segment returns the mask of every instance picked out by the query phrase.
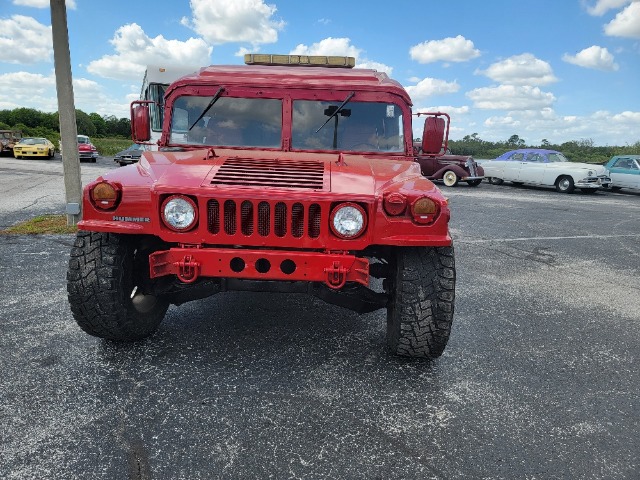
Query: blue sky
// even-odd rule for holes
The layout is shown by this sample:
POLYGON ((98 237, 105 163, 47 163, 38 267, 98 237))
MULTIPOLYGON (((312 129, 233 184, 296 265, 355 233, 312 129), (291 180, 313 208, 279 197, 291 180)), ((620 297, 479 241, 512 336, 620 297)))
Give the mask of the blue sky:
MULTIPOLYGON (((398 0, 391 2, 356 0, 324 0, 320 3, 300 0, 128 0, 66 0, 76 108, 105 115, 128 116, 128 103, 138 97, 146 63, 202 67, 209 64, 242 64, 244 52, 355 55, 357 66, 385 71, 407 88, 414 102, 414 111, 443 110, 452 115, 451 139, 458 140, 475 133, 483 140, 500 141, 517 134, 529 144, 538 144, 544 139, 556 144, 572 140, 593 141, 595 145, 625 145, 640 142, 640 0, 398 0)), ((46 111, 57 111, 51 38, 49 0, 0 0, 0 109, 31 107, 46 111)), ((416 137, 421 128, 415 123, 416 137)))

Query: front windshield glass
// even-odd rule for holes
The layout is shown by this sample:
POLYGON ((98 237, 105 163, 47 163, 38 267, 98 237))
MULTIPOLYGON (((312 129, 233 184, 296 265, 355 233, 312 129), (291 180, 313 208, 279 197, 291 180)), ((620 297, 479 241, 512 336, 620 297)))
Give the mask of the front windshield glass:
POLYGON ((567 162, 569 161, 563 154, 559 153, 550 153, 547 155, 549 162, 567 162))
POLYGON ((401 108, 395 104, 380 102, 365 102, 349 101, 336 116, 334 113, 343 101, 317 101, 299 100, 293 102, 292 137, 292 148, 298 150, 331 150, 369 152, 404 152, 403 133, 403 117, 401 108), (333 118, 326 120, 333 114, 333 118))
POLYGON ((220 97, 203 117, 189 130, 189 128, 207 107, 211 100, 212 96, 181 96, 174 102, 172 116, 170 138, 170 144, 221 146, 277 148, 281 147, 282 113, 282 100, 276 99, 220 97))

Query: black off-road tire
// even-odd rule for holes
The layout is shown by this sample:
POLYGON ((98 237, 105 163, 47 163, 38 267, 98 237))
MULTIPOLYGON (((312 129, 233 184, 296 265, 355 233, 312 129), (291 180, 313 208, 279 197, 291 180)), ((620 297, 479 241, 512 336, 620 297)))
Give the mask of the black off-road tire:
POLYGON ((79 231, 71 252, 67 276, 68 298, 73 316, 82 330, 91 335, 110 340, 128 342, 136 341, 149 336, 156 331, 168 308, 169 302, 160 297, 144 294, 149 284, 148 250, 138 249, 135 236, 95 232, 79 231))
POLYGON ((474 180, 468 180, 467 183, 469 186, 474 187, 479 186, 482 181, 482 179, 478 179, 474 180))
POLYGON ((387 345, 389 350, 396 355, 434 359, 442 354, 447 344, 452 326, 454 311, 456 272, 453 247, 397 247, 394 252, 390 267, 389 287, 390 301, 387 310, 387 345))

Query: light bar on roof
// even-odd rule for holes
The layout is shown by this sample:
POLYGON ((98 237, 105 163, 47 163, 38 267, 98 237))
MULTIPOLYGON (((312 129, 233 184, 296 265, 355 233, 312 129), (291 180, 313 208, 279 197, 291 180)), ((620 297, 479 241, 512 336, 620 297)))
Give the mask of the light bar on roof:
POLYGON ((335 67, 339 68, 353 68, 355 65, 355 58, 344 56, 317 56, 295 55, 256 54, 245 54, 244 59, 246 65, 264 65, 311 66, 335 67))

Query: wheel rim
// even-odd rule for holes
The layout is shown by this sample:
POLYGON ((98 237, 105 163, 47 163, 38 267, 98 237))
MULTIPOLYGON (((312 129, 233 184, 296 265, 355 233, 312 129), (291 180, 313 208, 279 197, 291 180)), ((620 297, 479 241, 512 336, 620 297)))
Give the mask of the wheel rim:
POLYGON ((570 186, 570 181, 566 178, 564 178, 559 181, 559 188, 564 191, 565 190, 567 190, 570 186))
POLYGON ((443 177, 443 181, 446 186, 452 186, 456 184, 457 182, 457 176, 454 172, 450 171, 445 172, 445 173, 443 177))

